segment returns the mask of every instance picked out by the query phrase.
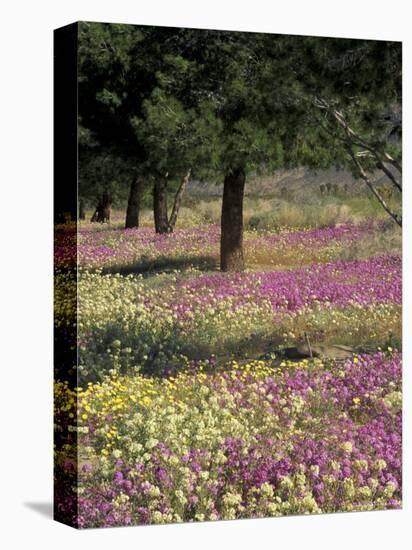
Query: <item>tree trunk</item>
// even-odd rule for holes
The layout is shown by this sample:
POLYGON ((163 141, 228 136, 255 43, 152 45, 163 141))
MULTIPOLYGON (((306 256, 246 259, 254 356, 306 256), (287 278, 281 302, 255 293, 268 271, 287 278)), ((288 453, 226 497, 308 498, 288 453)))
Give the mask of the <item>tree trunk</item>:
POLYGON ((91 223, 96 222, 97 222, 98 211, 99 205, 98 205, 95 210, 90 220, 91 223))
POLYGON ((106 191, 105 191, 102 196, 101 202, 98 211, 97 222, 101 222, 102 223, 106 222, 110 222, 112 200, 110 194, 106 191))
POLYGON ((181 204, 184 192, 187 185, 189 181, 191 173, 191 169, 189 169, 187 173, 183 178, 175 196, 172 212, 169 221, 168 226, 168 230, 170 233, 174 230, 176 223, 178 214, 181 204))
POLYGON ((223 194, 221 224, 221 271, 241 271, 245 269, 243 253, 243 203, 245 179, 245 173, 243 169, 238 168, 225 176, 223 194))
POLYGON ((156 233, 168 233, 168 223, 167 200, 167 177, 163 177, 155 182, 153 193, 153 205, 154 215, 155 229, 156 233))
POLYGON ((79 215, 78 213, 79 220, 85 220, 86 216, 84 204, 84 201, 82 200, 80 200, 79 205, 79 215))
POLYGON ((128 200, 127 211, 126 215, 125 228, 135 228, 139 227, 139 217, 140 205, 141 191, 142 183, 140 178, 136 174, 133 179, 131 184, 130 189, 128 200))
POLYGON ((106 190, 99 201, 95 211, 91 219, 91 222, 98 222, 102 223, 106 222, 110 222, 112 199, 109 193, 106 190))

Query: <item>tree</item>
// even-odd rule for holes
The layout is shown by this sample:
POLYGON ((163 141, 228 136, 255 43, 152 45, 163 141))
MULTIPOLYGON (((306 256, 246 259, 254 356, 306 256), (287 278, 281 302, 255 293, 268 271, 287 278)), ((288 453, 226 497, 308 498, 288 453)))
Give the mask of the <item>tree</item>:
MULTIPOLYGON (((401 138, 402 66, 402 49, 400 43, 361 40, 325 39, 309 38, 307 43, 312 61, 310 78, 302 79, 302 87, 301 100, 307 110, 306 127, 312 124, 314 140, 319 144, 327 143, 328 150, 334 153, 336 161, 350 169, 355 176, 363 180, 384 209, 398 225, 402 225, 401 214, 394 211, 373 183, 371 175, 380 169, 387 178, 389 183, 397 193, 402 193, 401 138)), ((316 148, 309 148, 301 157, 301 161, 311 162, 316 161, 316 148)))
POLYGON ((196 58, 185 59, 180 55, 185 41, 170 40, 177 37, 171 35, 167 41, 167 49, 163 48, 163 55, 159 61, 160 65, 155 77, 156 85, 149 96, 142 103, 141 114, 131 120, 138 140, 145 152, 145 171, 154 179, 153 196, 153 204, 155 228, 158 233, 173 232, 184 192, 192 173, 200 176, 204 173, 211 174, 216 164, 218 152, 216 145, 220 131, 220 123, 213 112, 213 106, 207 98, 195 95, 197 63, 196 58), (167 198, 169 181, 179 181, 170 216, 168 214, 167 198))
POLYGON ((175 227, 184 192, 189 180, 191 172, 191 167, 189 169, 181 181, 175 194, 173 206, 170 216, 168 215, 167 196, 167 180, 168 174, 162 177, 158 176, 154 185, 153 192, 153 206, 155 229, 157 233, 172 233, 175 227))
POLYGON ((142 186, 141 176, 135 173, 130 187, 128 201, 127 206, 125 228, 132 228, 139 227, 139 219, 140 205, 142 186))
MULTIPOLYGON (((326 114, 322 121, 322 126, 328 134, 337 138, 345 148, 352 163, 355 175, 363 180, 376 198, 382 207, 397 224, 402 228, 402 217, 400 213, 396 213, 386 201, 382 194, 373 183, 367 172, 381 170, 388 179, 390 183, 397 192, 402 193, 402 185, 401 181, 402 167, 399 157, 400 153, 399 142, 395 155, 388 152, 387 148, 389 139, 400 123, 400 119, 395 119, 389 130, 378 139, 371 141, 362 136, 350 126, 346 115, 325 100, 316 99, 314 104, 326 114)), ((389 115, 386 119, 392 120, 389 115)))
POLYGON ((144 181, 140 166, 144 160, 142 147, 137 141, 129 120, 141 107, 140 95, 145 93, 144 82, 150 88, 150 79, 141 78, 140 66, 136 61, 135 53, 139 43, 144 39, 143 33, 136 27, 127 25, 80 22, 79 27, 79 86, 80 182, 80 196, 90 196, 94 189, 97 203, 102 201, 102 186, 114 199, 128 200, 126 227, 136 227, 138 223, 139 198, 142 192, 144 181), (102 170, 98 164, 103 159, 110 159, 112 170, 102 170))
POLYGON ((85 207, 84 202, 81 198, 79 202, 79 206, 78 219, 81 220, 85 220, 86 218, 85 207))
POLYGON ((90 221, 93 222, 98 222, 102 223, 106 222, 110 222, 112 202, 112 198, 109 192, 106 189, 100 198, 93 215, 90 221))
MULTIPOLYGON (((287 37, 272 37, 282 54, 272 59, 268 56, 266 36, 257 34, 214 31, 208 31, 198 38, 197 49, 199 71, 195 80, 202 85, 197 94, 207 96, 213 106, 214 116, 220 121, 221 127, 218 138, 219 161, 218 170, 223 173, 224 183, 221 224, 221 269, 225 271, 240 271, 244 269, 243 245, 243 200, 245 183, 248 174, 255 172, 270 172, 284 163, 284 150, 282 142, 282 134, 284 130, 284 107, 280 108, 280 104, 268 101, 268 68, 273 62, 279 67, 286 64, 284 57, 287 47, 287 37)), ((282 82, 277 81, 278 95, 284 94, 290 83, 290 78, 286 70, 282 82)), ((269 89, 273 93, 273 80, 269 89)))
POLYGON ((153 206, 155 229, 157 233, 163 233, 172 232, 176 222, 180 201, 189 177, 191 168, 190 164, 194 162, 193 153, 193 124, 194 113, 186 110, 180 101, 172 95, 166 95, 165 91, 159 88, 155 88, 150 97, 143 102, 141 117, 135 117, 132 122, 138 139, 144 146, 147 159, 144 169, 154 178, 153 195, 153 206), (186 173, 176 195, 173 210, 173 223, 170 222, 168 214, 167 197, 168 181, 179 176, 182 173, 186 173))
POLYGON ((196 102, 192 93, 193 76, 196 60, 185 59, 181 54, 187 47, 188 30, 124 25, 109 25, 97 23, 81 23, 80 38, 80 112, 82 124, 92 138, 92 144, 84 140, 82 147, 86 154, 108 149, 130 169, 126 227, 136 226, 138 222, 139 199, 145 186, 154 179, 154 204, 156 229, 161 232, 174 230, 184 189, 187 184, 189 171, 199 172, 198 167, 207 156, 209 163, 213 164, 213 140, 214 124, 205 112, 206 99, 196 102), (167 187, 170 180, 180 180, 170 220, 167 216, 167 187))
POLYGON ((120 157, 119 154, 108 149, 104 149, 100 146, 93 146, 83 147, 80 136, 79 186, 79 202, 83 202, 83 209, 91 209, 94 211, 98 206, 102 204, 104 192, 110 195, 112 203, 122 204, 127 201, 128 195, 128 188, 133 166, 130 160, 124 157, 120 157))
MULTIPOLYGON (((383 115, 393 103, 399 103, 401 95, 401 47, 398 43, 306 37, 287 37, 272 35, 243 35, 229 38, 222 52, 231 52, 227 59, 223 53, 216 65, 222 74, 218 89, 221 93, 220 114, 224 122, 223 137, 223 160, 226 165, 222 208, 221 265, 222 270, 241 270, 244 266, 242 246, 242 206, 246 173, 252 169, 271 170, 278 163, 286 166, 305 165, 324 168, 333 164, 339 166, 353 162, 365 181, 365 171, 359 163, 358 154, 348 149, 348 142, 343 148, 340 139, 325 139, 324 126, 317 120, 318 108, 314 105, 315 98, 325 98, 351 111, 360 128, 365 132, 362 145, 359 141, 360 134, 353 133, 341 116, 340 127, 345 129, 347 141, 349 133, 352 147, 358 139, 358 146, 369 144, 368 153, 398 188, 394 175, 386 164, 390 161, 382 146, 382 136, 378 137, 380 124, 383 115)), ((392 159, 398 164, 398 153, 392 159)))

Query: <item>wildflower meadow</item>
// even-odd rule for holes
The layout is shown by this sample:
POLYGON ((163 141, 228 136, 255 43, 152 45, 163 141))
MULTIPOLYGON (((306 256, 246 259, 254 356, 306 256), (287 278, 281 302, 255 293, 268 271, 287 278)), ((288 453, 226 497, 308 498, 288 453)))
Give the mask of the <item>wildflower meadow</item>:
POLYGON ((54 321, 55 355, 54 384, 55 518, 77 529, 394 509, 402 507, 402 47, 396 42, 83 22, 56 30, 55 76, 56 112, 55 175, 54 321))
POLYGON ((171 235, 157 236, 152 229, 124 230, 79 225, 78 238, 78 296, 70 299, 71 275, 64 268, 68 246, 67 234, 57 248, 56 263, 61 266, 55 298, 60 330, 69 333, 73 310, 78 307, 78 386, 73 387, 61 376, 55 381, 56 429, 62 440, 56 449, 58 466, 67 484, 77 484, 72 495, 64 488, 60 505, 62 513, 77 519, 78 527, 89 527, 261 517, 296 514, 397 508, 401 506, 401 259, 395 250, 359 259, 344 259, 348 243, 366 241, 382 230, 380 222, 313 229, 246 235, 245 247, 252 266, 264 249, 266 269, 252 269, 242 273, 225 274, 211 271, 217 253, 218 229, 215 225, 178 229, 171 235), (306 330, 314 343, 340 343, 354 348, 347 358, 320 357, 291 360, 284 353, 306 330), (148 257, 153 265, 170 259, 172 269, 163 268, 147 273, 148 257), (305 247, 309 242, 316 259, 305 266, 305 247), (142 273, 132 272, 141 260, 142 273))

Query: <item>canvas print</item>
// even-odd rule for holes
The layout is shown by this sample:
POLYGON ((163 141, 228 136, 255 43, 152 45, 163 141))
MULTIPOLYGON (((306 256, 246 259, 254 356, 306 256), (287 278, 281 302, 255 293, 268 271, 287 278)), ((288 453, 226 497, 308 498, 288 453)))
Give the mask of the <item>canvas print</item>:
POLYGON ((93 528, 391 509, 402 507, 402 425, 401 256, 402 216, 402 46, 399 42, 102 23, 80 22, 55 30, 55 383, 55 519, 78 528, 93 528))

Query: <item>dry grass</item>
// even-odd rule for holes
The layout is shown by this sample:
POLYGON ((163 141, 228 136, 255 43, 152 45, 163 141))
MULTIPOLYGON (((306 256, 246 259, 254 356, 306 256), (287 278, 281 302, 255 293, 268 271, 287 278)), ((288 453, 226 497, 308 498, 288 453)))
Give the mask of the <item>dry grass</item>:
POLYGON ((382 226, 380 232, 373 232, 367 237, 361 240, 352 242, 342 249, 340 255, 340 259, 345 260, 366 259, 372 256, 376 256, 386 254, 402 254, 402 234, 401 230, 395 223, 388 219, 382 226))
MULTIPOLYGON (((374 219, 387 220, 387 215, 375 199, 368 194, 363 194, 345 197, 333 196, 324 197, 312 190, 311 194, 303 191, 288 200, 279 196, 255 197, 246 196, 244 200, 244 226, 246 230, 251 229, 261 231, 272 231, 276 232, 286 227, 294 230, 332 226, 341 223, 360 223, 366 220, 374 219)), ((221 197, 200 198, 189 194, 185 198, 178 217, 177 228, 184 228, 207 224, 220 224, 221 210, 221 197)), ((124 228, 125 212, 120 210, 114 210, 112 213, 111 228, 124 228)), ((145 208, 140 212, 140 224, 145 227, 153 227, 153 210, 145 208)), ((391 199, 391 207, 398 212, 400 208, 399 196, 391 199)), ((89 222, 92 212, 88 210, 85 222, 80 222, 83 227, 89 226, 89 222)), ((99 224, 91 224, 96 229, 99 224)), ((102 224, 101 228, 106 228, 107 224, 102 224)))
POLYGON ((299 205, 283 201, 277 204, 269 205, 262 200, 256 209, 250 207, 246 207, 244 215, 245 223, 246 228, 261 230, 267 230, 278 231, 285 227, 297 230, 309 228, 319 228, 353 221, 350 209, 345 205, 338 204, 314 205, 299 205), (260 207, 263 203, 264 207, 260 207))

